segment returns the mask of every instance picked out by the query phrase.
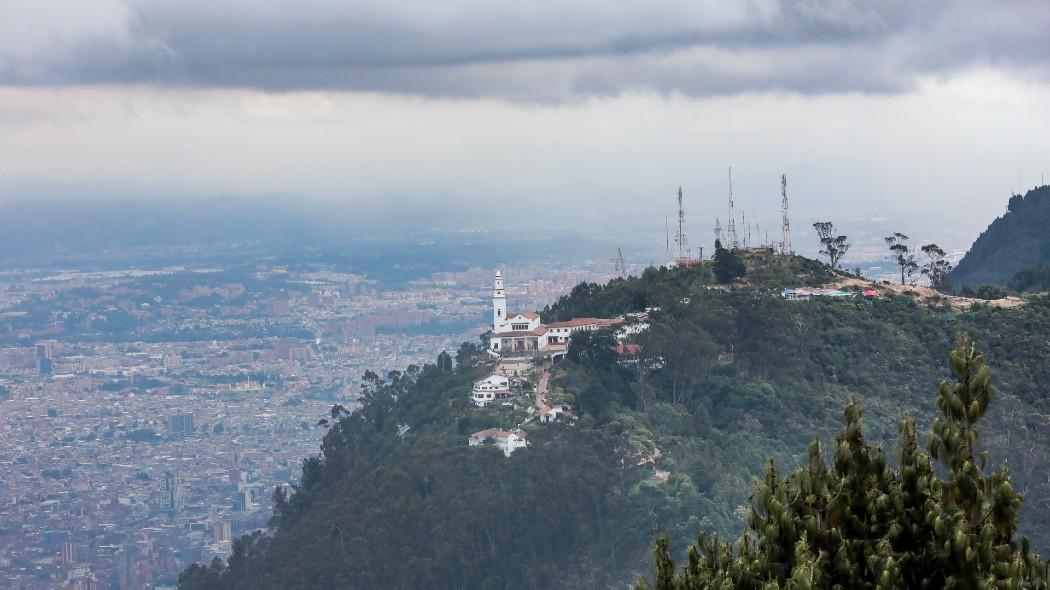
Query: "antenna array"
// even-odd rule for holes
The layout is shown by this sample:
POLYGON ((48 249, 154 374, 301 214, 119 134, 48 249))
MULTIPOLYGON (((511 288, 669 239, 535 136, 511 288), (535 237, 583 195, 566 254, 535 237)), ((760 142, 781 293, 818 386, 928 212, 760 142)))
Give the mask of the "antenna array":
POLYGON ((737 250, 740 246, 737 237, 736 227, 734 215, 734 199, 732 185, 732 167, 729 167, 729 213, 727 233, 727 242, 726 247, 731 250, 737 250))
POLYGON ((680 261, 687 261, 689 257, 689 253, 687 237, 685 229, 685 215, 683 201, 683 195, 681 186, 679 186, 677 198, 678 208, 678 230, 675 238, 675 242, 679 250, 679 255, 678 257, 680 261))
POLYGON ((782 233, 780 247, 781 255, 794 255, 793 246, 791 240, 791 234, 789 214, 789 206, 787 194, 787 179, 786 174, 782 174, 781 179, 782 209, 782 233))

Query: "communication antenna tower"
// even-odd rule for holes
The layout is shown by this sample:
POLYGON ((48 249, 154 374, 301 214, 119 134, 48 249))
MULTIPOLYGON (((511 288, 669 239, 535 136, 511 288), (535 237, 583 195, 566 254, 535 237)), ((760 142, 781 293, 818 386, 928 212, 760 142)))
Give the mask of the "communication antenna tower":
POLYGON ((791 233, 789 215, 789 204, 787 194, 787 179, 786 174, 782 174, 781 179, 782 209, 782 219, 781 254, 789 256, 794 255, 793 245, 791 239, 791 233))
POLYGON ((679 250, 679 262, 687 262, 689 253, 688 249, 687 236, 685 230, 685 215, 683 201, 683 195, 681 186, 679 186, 677 198, 678 208, 678 230, 676 234, 675 242, 679 250))
POLYGON ((669 230, 668 219, 665 215, 665 244, 666 252, 669 257, 670 254, 670 243, 669 230))
POLYGON ((614 259, 615 267, 615 271, 618 276, 622 277, 626 276, 627 272, 627 266, 626 262, 622 253, 622 248, 618 247, 617 252, 617 258, 614 259))
POLYGON ((729 224, 727 230, 727 245, 728 249, 733 250, 739 249, 739 241, 738 243, 734 214, 734 199, 732 185, 732 168, 729 166, 729 224))
POLYGON ((716 217, 716 223, 714 228, 715 236, 716 241, 721 242, 723 241, 723 232, 720 220, 716 217))

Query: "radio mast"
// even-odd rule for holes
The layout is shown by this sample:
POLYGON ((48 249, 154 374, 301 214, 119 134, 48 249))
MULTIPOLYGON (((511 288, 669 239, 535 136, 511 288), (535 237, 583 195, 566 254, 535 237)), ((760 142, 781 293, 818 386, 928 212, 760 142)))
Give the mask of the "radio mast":
POLYGON ((675 240, 679 250, 679 254, 677 262, 680 264, 688 264, 689 253, 685 228, 685 215, 683 201, 683 195, 681 186, 679 186, 677 198, 678 208, 678 229, 675 240))
POLYGON ((670 243, 669 230, 668 219, 665 215, 665 244, 666 252, 667 256, 670 256, 670 243))
POLYGON ((794 255, 793 244, 792 246, 789 213, 789 204, 786 190, 787 186, 787 181, 786 174, 782 174, 781 179, 782 209, 782 222, 781 251, 781 255, 794 255))
POLYGON ((739 250, 739 243, 737 237, 736 227, 734 215, 734 198, 732 186, 732 168, 729 166, 729 212, 727 234, 727 249, 732 250, 739 250))
POLYGON ((622 248, 618 247, 617 250, 617 257, 613 261, 615 264, 615 272, 617 276, 621 277, 625 277, 627 274, 627 264, 624 257, 622 253, 622 248))

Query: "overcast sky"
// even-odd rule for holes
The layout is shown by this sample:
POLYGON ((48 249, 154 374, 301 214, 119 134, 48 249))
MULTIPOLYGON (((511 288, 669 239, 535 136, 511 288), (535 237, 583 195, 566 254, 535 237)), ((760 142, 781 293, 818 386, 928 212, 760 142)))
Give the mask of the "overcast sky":
POLYGON ((785 172, 798 217, 887 218, 909 233, 963 232, 967 241, 1003 210, 1010 192, 1033 187, 1050 168, 1050 4, 1045 0, 801 0, 600 2, 456 0, 439 2, 288 0, 13 0, 0 3, 0 199, 127 197, 139 198, 290 194, 345 201, 391 198, 474 204, 489 198, 493 216, 522 214, 544 206, 572 204, 573 214, 611 225, 618 214, 662 222, 680 183, 699 232, 724 210, 728 166, 733 166, 738 205, 771 224, 779 204, 779 174, 785 172))

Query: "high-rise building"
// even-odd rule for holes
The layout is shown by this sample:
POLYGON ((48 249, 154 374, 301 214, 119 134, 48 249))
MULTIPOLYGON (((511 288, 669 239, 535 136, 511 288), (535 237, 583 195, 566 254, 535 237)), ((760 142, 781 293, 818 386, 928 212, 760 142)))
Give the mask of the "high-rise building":
POLYGON ((77 547, 75 543, 66 541, 61 546, 61 562, 65 565, 69 565, 77 563, 78 557, 77 547))
POLYGON ((69 532, 64 530, 52 530, 50 531, 45 531, 42 536, 42 544, 45 549, 50 549, 61 546, 61 545, 69 540, 69 532))
POLYGON ((51 375, 53 370, 53 350, 51 342, 43 342, 35 344, 35 358, 37 371, 39 375, 51 375))
POLYGON ((238 512, 249 512, 254 508, 253 499, 252 488, 246 486, 239 489, 234 499, 234 509, 238 512))
POLYGON ((174 513, 181 511, 183 504, 181 479, 178 474, 169 471, 165 473, 164 486, 164 506, 165 510, 174 513))
POLYGON ((215 543, 230 542, 232 537, 231 523, 227 521, 223 521, 212 524, 212 542, 215 543))
POLYGON ((195 432, 194 415, 191 413, 180 412, 168 418, 168 431, 172 434, 189 434, 195 432))

